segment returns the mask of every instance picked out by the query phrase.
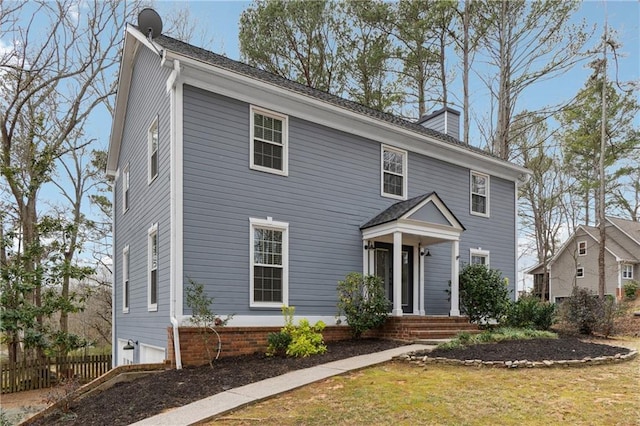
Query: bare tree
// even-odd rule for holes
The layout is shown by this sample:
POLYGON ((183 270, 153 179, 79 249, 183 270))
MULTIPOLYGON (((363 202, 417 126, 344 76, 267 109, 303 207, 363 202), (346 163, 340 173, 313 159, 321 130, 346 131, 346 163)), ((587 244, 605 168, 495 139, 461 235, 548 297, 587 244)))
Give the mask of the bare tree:
MULTIPOLYGON (((13 24, 0 26, 0 38, 11 41, 11 50, 2 56, 0 66, 0 127, 2 149, 0 159, 2 185, 17 213, 17 225, 21 241, 21 249, 13 252, 10 260, 6 251, 12 249, 3 243, 3 258, 23 266, 24 278, 32 281, 33 291, 28 292, 26 301, 37 307, 42 307, 42 283, 35 273, 42 259, 40 215, 38 209, 39 191, 50 181, 58 159, 75 150, 66 143, 83 125, 94 109, 114 95, 122 29, 131 9, 127 4, 115 0, 80 2, 69 0, 48 1, 40 0, 0 9, 0 22, 13 24)), ((15 361, 19 336, 19 327, 8 336, 11 358, 15 361)), ((43 329, 45 312, 36 310, 38 328, 43 329)))
POLYGON ((484 2, 482 10, 488 24, 483 36, 484 48, 489 64, 496 70, 483 80, 491 92, 492 102, 496 103, 495 119, 496 125, 494 134, 486 135, 490 140, 494 153, 503 159, 510 159, 511 128, 514 118, 518 113, 517 104, 524 91, 536 83, 548 79, 566 71, 583 58, 581 51, 589 36, 583 25, 569 25, 570 19, 579 6, 578 1, 549 0, 530 2, 523 0, 509 0, 511 1, 484 2))

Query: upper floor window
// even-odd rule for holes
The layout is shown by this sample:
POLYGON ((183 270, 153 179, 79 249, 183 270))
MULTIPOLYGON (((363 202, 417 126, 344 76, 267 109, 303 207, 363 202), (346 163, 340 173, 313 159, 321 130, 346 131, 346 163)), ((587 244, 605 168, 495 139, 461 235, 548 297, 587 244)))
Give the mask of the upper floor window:
POLYGON ((579 278, 583 278, 584 276, 584 267, 577 267, 576 270, 576 277, 579 278))
POLYGON ((283 115, 253 107, 251 107, 250 132, 250 168, 254 169, 286 176, 288 175, 288 117, 283 115))
POLYGON ((383 196, 400 199, 406 199, 407 195, 407 152, 399 149, 387 147, 383 145, 381 155, 381 192, 383 196))
POLYGON ((470 264, 478 264, 485 265, 489 269, 489 258, 490 252, 486 250, 478 249, 470 249, 470 264))
POLYGON ((633 279, 633 265, 629 264, 624 264, 622 268, 622 278, 625 279, 633 279))
POLYGON ((471 214, 489 217, 489 176, 477 172, 471 171, 470 193, 471 195, 471 214))
POLYGON ((123 212, 126 212, 129 208, 129 201, 130 177, 129 164, 127 164, 123 171, 123 177, 122 181, 123 191, 123 212))
POLYGON ((585 241, 579 241, 578 244, 578 254, 579 256, 583 256, 587 255, 587 242, 585 241))
POLYGON ((270 217, 266 220, 250 218, 250 225, 250 306, 280 307, 288 304, 288 223, 272 221, 270 217))
POLYGON ((129 246, 126 246, 123 251, 122 269, 123 277, 123 285, 122 289, 123 295, 123 313, 128 313, 129 311, 130 290, 129 283, 129 267, 130 263, 129 250, 129 246))
POLYGON ((148 181, 150 184, 158 175, 158 151, 159 139, 158 116, 156 116, 153 121, 148 130, 148 168, 149 172, 148 181))
POLYGON ((156 222, 148 231, 148 311, 157 311, 158 295, 158 249, 159 245, 158 236, 158 226, 156 222))

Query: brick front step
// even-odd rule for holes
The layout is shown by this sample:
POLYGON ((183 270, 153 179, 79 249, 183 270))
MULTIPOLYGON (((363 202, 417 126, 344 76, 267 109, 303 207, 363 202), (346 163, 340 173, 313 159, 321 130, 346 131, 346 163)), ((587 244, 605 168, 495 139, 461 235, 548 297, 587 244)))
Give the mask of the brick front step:
POLYGON ((460 332, 466 332, 474 334, 479 332, 477 325, 469 323, 468 318, 464 317, 422 316, 408 316, 404 317, 390 317, 385 324, 379 331, 381 337, 408 341, 424 339, 443 339, 455 337, 460 332))

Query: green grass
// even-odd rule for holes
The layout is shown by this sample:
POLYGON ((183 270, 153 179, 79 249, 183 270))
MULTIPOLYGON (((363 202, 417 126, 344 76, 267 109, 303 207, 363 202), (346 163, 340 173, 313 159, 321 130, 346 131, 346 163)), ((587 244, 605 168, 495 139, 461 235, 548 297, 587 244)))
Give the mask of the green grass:
MULTIPOLYGON (((403 362, 393 362, 325 380, 250 406, 217 419, 209 424, 222 425, 325 425, 329 424, 350 425, 374 424, 379 425, 539 425, 560 424, 583 425, 636 425, 640 423, 640 358, 619 364, 566 369, 504 369, 476 368, 441 365, 418 366, 403 362)), ((618 341, 613 344, 640 349, 640 339, 636 338, 632 340, 618 341)))

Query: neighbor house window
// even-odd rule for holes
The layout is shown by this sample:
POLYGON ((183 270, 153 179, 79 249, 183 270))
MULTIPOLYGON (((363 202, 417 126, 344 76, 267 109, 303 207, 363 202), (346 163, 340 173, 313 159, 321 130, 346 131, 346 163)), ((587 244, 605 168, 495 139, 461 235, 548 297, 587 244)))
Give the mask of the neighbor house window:
POLYGON ((122 182, 123 186, 123 212, 126 212, 129 208, 129 199, 130 193, 129 195, 130 183, 130 176, 129 165, 127 164, 123 171, 123 178, 122 182))
POLYGON ((400 199, 406 199, 407 193, 407 152, 405 151, 389 147, 383 145, 381 155, 381 193, 384 196, 400 199))
POLYGON ((250 168, 286 176, 288 173, 288 118, 283 115, 253 107, 251 107, 250 134, 250 168))
POLYGON ((584 276, 584 267, 577 267, 576 272, 576 277, 579 278, 583 278, 584 276))
POLYGON ((250 306, 280 307, 288 304, 288 223, 273 221, 270 217, 266 220, 250 218, 250 306))
POLYGON ((470 264, 478 264, 485 265, 488 269, 489 265, 489 251, 480 249, 470 249, 470 264))
POLYGON ((633 279, 633 265, 629 264, 624 264, 622 270, 622 278, 625 279, 633 279))
POLYGON ((158 239, 158 226, 156 222, 148 231, 148 311, 157 311, 158 295, 158 246, 159 248, 158 239))
POLYGON ((148 181, 150 184, 158 175, 158 152, 159 138, 158 117, 157 115, 149 128, 148 133, 148 168, 149 172, 148 181))
POLYGON ((471 195, 471 213, 475 215, 485 216, 489 216, 489 176, 481 173, 471 171, 470 193, 471 195))
POLYGON ((585 256, 587 253, 587 242, 585 241, 579 241, 578 244, 578 255, 581 256, 585 256))
POLYGON ((123 275, 123 285, 122 289, 123 295, 123 313, 129 313, 130 289, 129 273, 130 265, 129 246, 126 246, 123 251, 122 271, 123 275))

